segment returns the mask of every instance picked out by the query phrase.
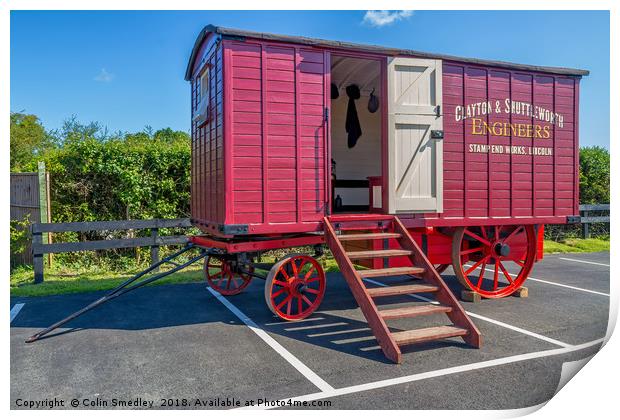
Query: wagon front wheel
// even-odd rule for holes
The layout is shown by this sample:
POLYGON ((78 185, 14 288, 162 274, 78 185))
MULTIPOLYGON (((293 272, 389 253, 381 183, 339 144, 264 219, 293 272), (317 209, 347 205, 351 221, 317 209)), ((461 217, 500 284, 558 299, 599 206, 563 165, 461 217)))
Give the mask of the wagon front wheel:
POLYGON ((248 265, 241 265, 235 260, 229 259, 224 256, 209 255, 206 259, 204 265, 205 274, 207 282, 211 288, 223 295, 235 295, 239 293, 249 285, 251 281, 254 268, 248 265))
POLYGON ((267 305, 272 312, 282 319, 288 321, 304 319, 310 315, 318 308, 322 301, 326 287, 325 274, 320 264, 313 258, 307 255, 290 255, 285 257, 271 268, 265 283, 265 298, 267 305))
POLYGON ((485 298, 497 298, 509 296, 521 287, 529 275, 535 262, 537 245, 535 229, 533 225, 511 225, 503 226, 462 227, 457 229, 453 235, 452 254, 453 268, 457 278, 464 287, 476 292, 485 298))

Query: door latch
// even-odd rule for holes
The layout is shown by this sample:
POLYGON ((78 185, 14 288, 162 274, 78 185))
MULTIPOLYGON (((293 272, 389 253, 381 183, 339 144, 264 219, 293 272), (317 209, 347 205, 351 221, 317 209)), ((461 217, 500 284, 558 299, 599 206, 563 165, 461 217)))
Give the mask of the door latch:
POLYGON ((443 130, 431 130, 431 139, 442 139, 444 138, 444 134, 443 130))

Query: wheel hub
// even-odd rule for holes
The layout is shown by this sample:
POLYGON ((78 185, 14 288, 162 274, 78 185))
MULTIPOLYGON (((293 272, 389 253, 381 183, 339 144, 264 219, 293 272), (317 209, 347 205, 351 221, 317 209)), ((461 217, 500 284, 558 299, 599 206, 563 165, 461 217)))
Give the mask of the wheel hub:
POLYGON ((504 243, 496 243, 494 247, 494 249, 495 253, 499 256, 506 257, 510 255, 510 247, 508 244, 504 243))
POLYGON ((289 287, 290 292, 297 296, 301 295, 305 291, 306 287, 305 283, 300 279, 298 278, 293 278, 290 283, 288 289, 289 287))

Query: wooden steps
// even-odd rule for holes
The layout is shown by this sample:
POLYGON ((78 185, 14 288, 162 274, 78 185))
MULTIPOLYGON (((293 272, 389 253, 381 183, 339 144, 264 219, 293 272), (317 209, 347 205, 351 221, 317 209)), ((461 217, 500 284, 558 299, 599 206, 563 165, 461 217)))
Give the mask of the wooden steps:
POLYGON ((430 305, 421 305, 397 308, 393 309, 380 310, 379 314, 384 320, 407 318, 438 313, 446 313, 452 310, 450 306, 428 304, 430 305))
POLYGON ((324 218, 325 240, 338 264, 342 274, 386 357, 399 364, 402 359, 401 346, 461 336, 471 346, 480 347, 481 343, 480 333, 443 280, 432 267, 427 258, 397 217, 389 215, 359 215, 340 215, 336 218, 328 217, 324 218), (392 333, 385 321, 444 313, 454 325, 438 326, 392 333), (375 301, 380 298, 392 296, 406 296, 418 293, 432 293, 438 304, 419 304, 397 308, 380 310, 375 301), (367 288, 363 278, 398 276, 415 276, 423 280, 414 279, 409 283, 367 288), (377 259, 383 259, 383 268, 357 270, 352 262, 360 259, 373 259, 377 265, 377 259), (349 241, 369 241, 373 249, 347 252, 341 243, 349 241), (389 267, 390 257, 405 257, 397 261, 401 267, 389 267), (365 230, 367 233, 343 233, 341 232, 365 230), (336 235, 336 229, 340 231, 340 235, 336 235), (337 222, 337 228, 332 224, 337 222))
POLYGON ((381 258, 400 256, 408 256, 412 254, 412 252, 408 250, 398 249, 387 249, 383 250, 374 250, 360 251, 348 252, 347 255, 350 259, 381 258))
POLYGON ((422 268, 416 267, 392 267, 394 268, 370 269, 362 270, 358 270, 359 275, 364 278, 380 277, 389 276, 409 275, 420 274, 426 271, 422 268))
POLYGON ((368 294, 373 298, 393 296, 402 295, 424 293, 432 293, 436 292, 440 289, 435 286, 424 284, 413 284, 411 285, 390 286, 386 287, 379 287, 367 289, 368 294))
POLYGON ((389 239, 396 239, 401 237, 401 235, 397 233, 392 233, 387 232, 383 233, 366 233, 338 235, 338 239, 342 242, 343 241, 356 241, 366 240, 389 239))
POLYGON ((454 337, 464 336, 468 334, 468 330, 466 329, 453 326, 441 326, 437 327, 431 327, 391 333, 393 338, 399 346, 414 344, 454 337))

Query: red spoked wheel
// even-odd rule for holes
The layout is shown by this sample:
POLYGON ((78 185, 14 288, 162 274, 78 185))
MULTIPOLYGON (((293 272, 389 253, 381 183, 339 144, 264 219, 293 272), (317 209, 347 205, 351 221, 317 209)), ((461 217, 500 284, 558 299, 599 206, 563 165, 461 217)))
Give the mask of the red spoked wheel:
POLYGON ((205 261, 204 268, 208 285, 222 295, 235 295, 239 293, 249 285, 251 281, 254 268, 247 264, 240 265, 235 259, 227 258, 225 256, 209 255, 205 261))
POLYGON ((453 237, 452 259, 454 271, 459 282, 469 289, 474 291, 486 298, 498 298, 508 296, 520 288, 529 275, 535 262, 537 246, 535 229, 533 225, 512 225, 508 226, 462 227, 456 230, 453 237))
POLYGON ((265 285, 265 299, 270 310, 281 319, 289 321, 304 319, 314 312, 319 306, 323 298, 326 287, 325 274, 320 264, 312 257, 305 255, 289 255, 274 265, 269 272, 265 285))
POLYGON ((435 264, 434 267, 438 274, 440 274, 444 272, 450 265, 451 264, 435 264))

